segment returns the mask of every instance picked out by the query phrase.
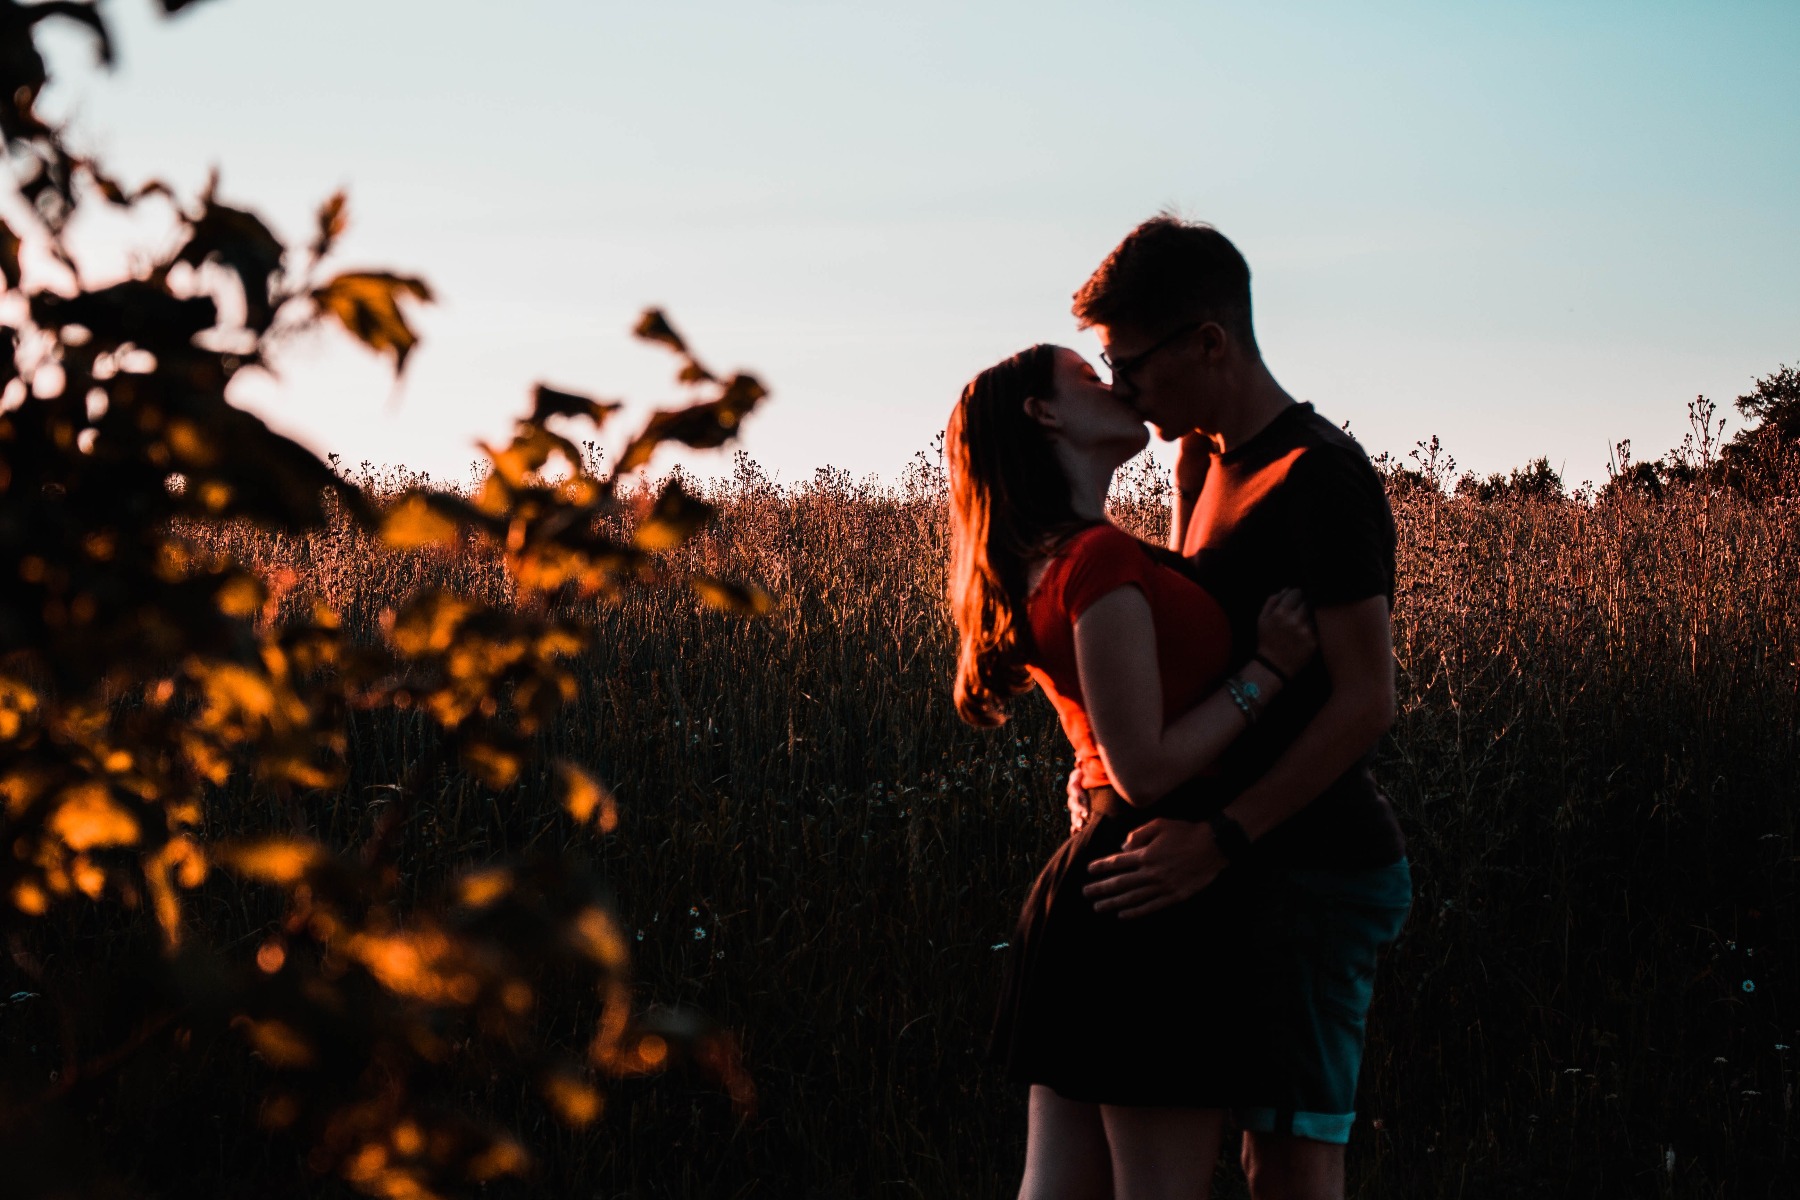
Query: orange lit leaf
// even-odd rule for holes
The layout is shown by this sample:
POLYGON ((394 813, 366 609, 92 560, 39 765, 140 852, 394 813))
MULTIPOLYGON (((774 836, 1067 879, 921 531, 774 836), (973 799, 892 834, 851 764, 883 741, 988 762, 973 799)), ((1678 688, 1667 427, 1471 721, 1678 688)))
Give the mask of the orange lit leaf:
POLYGON ((430 926, 406 932, 356 934, 345 943, 345 951, 362 964, 381 985, 394 993, 430 1003, 471 1004, 479 994, 479 980, 459 967, 454 945, 444 933, 430 926))
POLYGON ((546 1077, 542 1086, 546 1100, 565 1123, 576 1126, 583 1126, 591 1123, 600 1116, 603 1106, 602 1097, 596 1089, 571 1073, 557 1072, 546 1077))
POLYGON ((11 897, 14 907, 20 911, 29 915, 42 915, 48 908, 48 897, 41 887, 29 881, 21 881, 14 886, 11 897))
POLYGON ((180 944, 180 906, 175 884, 189 888, 198 887, 207 874, 207 861, 199 845, 184 834, 173 838, 145 862, 145 879, 151 894, 154 910, 167 942, 172 947, 180 944))
POLYGON ((477 908, 491 904, 503 897, 513 888, 513 878, 511 872, 504 868, 496 867, 472 871, 457 882, 457 898, 460 903, 477 908))
POLYGON ((316 1061, 316 1054, 310 1043, 294 1028, 278 1020, 256 1020, 240 1015, 231 1023, 241 1031, 257 1052, 273 1066, 283 1068, 302 1068, 310 1066, 316 1061))
POLYGON ((341 189, 321 205, 317 215, 315 237, 309 248, 309 254, 315 263, 329 254, 334 247, 337 240, 347 228, 347 196, 341 189))
MULTIPOLYGON (((560 454, 572 468, 579 468, 581 460, 579 449, 571 442, 536 424, 521 422, 513 440, 504 450, 482 444, 495 466, 495 472, 508 486, 519 488, 544 467, 553 454, 560 454)), ((489 506, 478 499, 477 504, 484 511, 489 511, 489 506)))
POLYGON ((633 543, 637 548, 651 552, 665 551, 683 544, 710 521, 715 511, 713 506, 688 494, 677 479, 665 487, 647 516, 640 522, 633 535, 633 543))
POLYGON ((511 751, 488 741, 472 740, 462 746, 462 759, 483 783, 497 790, 508 788, 517 780, 522 766, 521 758, 511 751))
POLYGON ((485 1150, 470 1160, 467 1167, 470 1177, 479 1182, 488 1182, 503 1175, 523 1173, 529 1162, 526 1152, 518 1143, 509 1139, 502 1139, 496 1141, 485 1150))
POLYGON ((70 874, 76 888, 90 899, 98 900, 103 892, 106 881, 105 870, 84 855, 78 855, 70 866, 70 874))
POLYGON ((138 841, 139 827, 136 817, 113 800, 106 785, 95 782, 74 785, 64 792, 61 803, 49 820, 49 827, 70 848, 79 852, 95 847, 130 844, 138 841))
POLYGON ((215 601, 221 612, 228 616, 246 619, 253 617, 261 611, 267 599, 267 592, 260 582, 248 575, 239 574, 228 577, 215 594, 215 601))
POLYGON ((311 293, 320 313, 332 315, 354 336, 377 352, 392 351, 397 375, 404 370, 406 359, 418 340, 401 310, 400 303, 402 297, 429 303, 433 298, 428 286, 418 278, 382 272, 342 273, 311 293))
POLYGON ((329 856, 325 848, 318 843, 296 839, 271 838, 218 848, 216 855, 223 863, 244 876, 262 882, 280 885, 289 885, 302 879, 308 871, 326 861, 329 856))
POLYGON ((478 609, 475 602, 442 590, 432 590, 415 597, 392 621, 390 635, 396 650, 409 658, 446 650, 453 644, 461 624, 478 609))
POLYGON ((31 687, 11 677, 0 676, 0 741, 9 740, 18 736, 27 722, 39 709, 39 697, 31 687))
POLYGON ((638 1043, 636 1049, 636 1056, 643 1069, 652 1070, 664 1063, 668 1055, 668 1042, 663 1038, 653 1033, 642 1038, 638 1043))
POLYGON ((423 494, 411 493, 389 507, 383 515, 379 535, 387 545, 395 549, 408 550, 430 545, 439 545, 454 542, 461 532, 458 523, 440 512, 423 494))
POLYGON ((214 721, 267 717, 275 711, 277 703, 275 692, 265 677, 239 664, 228 662, 199 662, 191 668, 203 687, 209 710, 208 716, 214 721))
POLYGON ((602 832, 612 832, 617 826, 619 818, 616 801, 608 789, 586 771, 566 761, 558 761, 557 768, 563 779, 565 788, 564 807, 578 823, 585 823, 597 814, 597 823, 602 832))
POLYGON ((690 586, 709 607, 740 615, 761 616, 773 611, 774 601, 764 590, 753 586, 738 584, 705 576, 695 576, 689 580, 690 586))
POLYGON ((572 925, 571 937, 576 947, 596 963, 615 969, 623 966, 627 956, 627 946, 623 935, 614 919, 602 909, 590 907, 579 911, 572 925))

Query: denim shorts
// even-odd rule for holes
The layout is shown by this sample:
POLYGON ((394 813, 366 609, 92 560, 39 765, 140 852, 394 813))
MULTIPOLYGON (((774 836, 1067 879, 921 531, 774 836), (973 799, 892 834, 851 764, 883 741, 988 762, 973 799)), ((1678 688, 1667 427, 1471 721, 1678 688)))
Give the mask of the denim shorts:
POLYGON ((1245 1130, 1302 1137, 1326 1143, 1346 1144, 1355 1117, 1355 1097, 1378 954, 1396 939, 1410 908, 1412 891, 1409 864, 1404 858, 1389 866, 1351 871, 1286 869, 1277 872, 1270 905, 1255 919, 1254 953, 1263 1005, 1258 1020, 1261 1066, 1268 1068, 1254 1089, 1258 1103, 1235 1110, 1238 1122, 1245 1130))

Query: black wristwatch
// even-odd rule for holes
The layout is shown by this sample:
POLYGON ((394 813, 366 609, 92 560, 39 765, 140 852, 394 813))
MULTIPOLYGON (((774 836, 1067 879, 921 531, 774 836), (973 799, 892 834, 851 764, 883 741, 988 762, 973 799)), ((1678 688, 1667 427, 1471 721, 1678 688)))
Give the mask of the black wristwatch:
POLYGON ((1244 829, 1236 820, 1221 809, 1207 818, 1207 823, 1213 832, 1218 846, 1228 862, 1234 863, 1242 860, 1250 851, 1252 843, 1244 829))

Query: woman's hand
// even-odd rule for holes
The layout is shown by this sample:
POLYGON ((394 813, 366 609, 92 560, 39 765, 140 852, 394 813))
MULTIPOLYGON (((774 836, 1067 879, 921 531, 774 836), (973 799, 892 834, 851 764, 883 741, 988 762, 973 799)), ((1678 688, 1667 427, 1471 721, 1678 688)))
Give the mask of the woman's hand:
POLYGON ((1289 588, 1270 596, 1262 609, 1258 623, 1258 652, 1274 663, 1289 678, 1298 673, 1317 651, 1317 639, 1310 611, 1299 589, 1289 588))

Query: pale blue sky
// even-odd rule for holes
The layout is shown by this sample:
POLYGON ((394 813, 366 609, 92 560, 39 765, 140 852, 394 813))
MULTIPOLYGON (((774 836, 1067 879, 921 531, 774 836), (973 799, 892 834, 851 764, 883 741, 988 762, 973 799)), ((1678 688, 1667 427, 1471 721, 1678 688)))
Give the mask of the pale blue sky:
POLYGON ((1279 379, 1356 432, 1373 453, 1439 433, 1463 465, 1493 471, 1545 453, 1572 481, 1602 477, 1609 442, 1631 437, 1641 457, 1678 442, 1688 398, 1731 399, 1800 348, 1800 4, 1774 3, 850 3, 336 0, 211 0, 171 23, 152 20, 150 0, 110 0, 123 63, 102 78, 77 38, 58 38, 56 101, 125 176, 157 172, 194 186, 218 162, 226 201, 258 206, 288 238, 303 240, 317 200, 347 185, 354 223, 343 260, 419 271, 440 291, 397 406, 380 363, 330 337, 290 352, 280 387, 252 389, 260 412, 321 450, 463 475, 475 437, 501 437, 535 379, 647 404, 672 397, 665 359, 624 332, 644 304, 661 304, 715 366, 758 370, 776 395, 750 425, 745 448, 789 480, 826 463, 891 476, 937 432, 961 384, 979 368, 1035 340, 1095 349, 1068 318, 1068 296, 1131 224, 1165 206, 1218 224, 1251 260, 1260 340, 1279 379))

